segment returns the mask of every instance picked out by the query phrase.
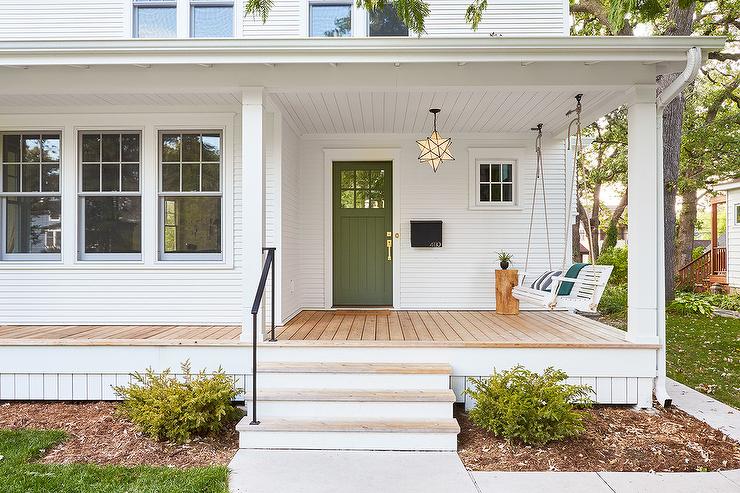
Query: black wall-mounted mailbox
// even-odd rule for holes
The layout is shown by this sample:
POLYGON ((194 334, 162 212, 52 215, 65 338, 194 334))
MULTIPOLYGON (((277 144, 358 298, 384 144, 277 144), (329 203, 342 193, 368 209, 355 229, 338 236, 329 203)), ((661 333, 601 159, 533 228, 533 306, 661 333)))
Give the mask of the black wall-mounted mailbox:
POLYGON ((442 221, 431 220, 411 220, 410 224, 411 247, 442 247, 442 221))

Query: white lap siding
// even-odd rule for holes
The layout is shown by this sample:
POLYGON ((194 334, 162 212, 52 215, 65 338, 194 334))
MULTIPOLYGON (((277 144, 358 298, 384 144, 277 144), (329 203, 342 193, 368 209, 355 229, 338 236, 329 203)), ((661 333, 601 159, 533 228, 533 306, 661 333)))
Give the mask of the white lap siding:
POLYGON ((0 5, 0 38, 10 39, 75 38, 111 38, 130 37, 131 15, 130 0, 1 0, 0 5))
MULTIPOLYGON (((495 307, 494 271, 498 263, 496 252, 504 250, 514 254, 513 268, 524 270, 534 180, 535 162, 532 136, 454 139, 455 162, 444 162, 436 174, 427 166, 419 165, 414 136, 388 137, 307 138, 303 140, 301 150, 300 186, 302 252, 301 257, 301 280, 304 307, 323 307, 330 301, 331 293, 325 293, 325 274, 324 201, 324 149, 361 148, 401 148, 401 161, 394 166, 394 173, 398 173, 399 199, 393 206, 400 208, 400 239, 395 242, 400 265, 399 304, 396 309, 489 309, 495 307), (469 206, 469 175, 468 152, 469 148, 504 148, 521 147, 522 157, 517 175, 519 181, 518 206, 489 210, 472 210, 469 206), (443 248, 411 248, 410 243, 410 220, 443 220, 443 248)), ((546 141, 543 151, 545 168, 553 269, 558 268, 562 261, 565 244, 564 231, 565 203, 564 143, 557 141, 546 141)), ((541 194, 535 214, 529 272, 541 272, 549 269, 541 194)))
POLYGON ((727 226, 726 231, 727 239, 726 243, 727 249, 727 277, 729 285, 735 290, 740 292, 740 225, 736 221, 740 218, 736 218, 736 209, 740 202, 740 189, 727 190, 727 226))
POLYGON ((68 209, 68 201, 75 202, 76 196, 67 192, 75 189, 76 160, 67 148, 76 142, 75 131, 77 127, 95 128, 102 121, 132 130, 143 126, 143 149, 150 149, 144 153, 142 165, 142 218, 144 262, 125 264, 118 262, 85 262, 76 260, 75 246, 63 241, 64 262, 25 262, 21 265, 8 261, 0 261, 0 324, 241 324, 244 295, 241 280, 242 239, 241 202, 240 116, 236 113, 167 115, 163 114, 119 115, 112 113, 106 115, 28 115, 21 117, 0 115, 0 126, 5 130, 29 128, 57 127, 63 122, 63 159, 62 163, 63 201, 62 234, 69 238, 69 231, 77 229, 76 207, 68 209), (216 121, 228 122, 230 127, 224 134, 224 146, 229 146, 232 166, 224 166, 224 213, 222 219, 224 234, 223 249, 226 262, 217 264, 197 263, 157 262, 151 235, 158 235, 156 194, 157 160, 153 157, 157 128, 181 127, 191 121, 194 129, 214 127, 216 121), (72 215, 64 215, 66 210, 72 210, 72 215))

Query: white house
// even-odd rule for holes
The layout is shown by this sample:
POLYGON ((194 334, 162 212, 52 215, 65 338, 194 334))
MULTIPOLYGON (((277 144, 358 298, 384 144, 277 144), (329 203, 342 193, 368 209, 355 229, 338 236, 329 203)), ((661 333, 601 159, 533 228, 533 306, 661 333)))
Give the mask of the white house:
POLYGON ((726 280, 729 287, 732 292, 736 292, 740 291, 740 180, 736 180, 721 184, 715 187, 715 190, 724 192, 726 196, 726 227, 725 231, 726 239, 725 251, 726 261, 726 280))
MULTIPOLYGON (((550 365, 566 370, 573 381, 591 384, 598 402, 650 406, 653 389, 665 403, 661 133, 661 110, 694 75, 707 54, 724 46, 720 37, 568 38, 568 3, 560 0, 492 2, 477 33, 464 24, 465 1, 431 0, 426 36, 414 37, 388 13, 370 16, 351 1, 278 0, 266 25, 242 15, 243 3, 217 0, 37 0, 0 2, 0 399, 113 399, 111 384, 123 383, 134 370, 174 368, 188 358, 196 368, 221 366, 249 390, 257 385, 258 426, 252 411, 241 427, 244 447, 454 449, 457 430, 450 403, 462 399, 467 378, 522 364, 538 371, 550 365), (494 278, 498 250, 514 253, 514 267, 522 270, 530 243, 529 273, 558 269, 569 247, 572 152, 565 144, 577 93, 582 95, 582 126, 625 104, 629 109, 630 268, 629 325, 626 333, 535 300, 518 315, 495 314, 494 278), (431 135, 432 109, 440 109, 436 129, 453 143, 437 171, 419 161, 417 141, 431 135), (542 172, 548 208, 547 229, 541 206, 542 192, 533 200, 537 165, 534 126, 542 122, 542 172), (253 340, 252 306, 263 272, 268 286, 253 340), (682 71, 678 81, 656 99, 655 76, 682 71), (268 332, 272 312, 277 342, 268 332)), ((591 297, 580 283, 570 298, 591 297)))

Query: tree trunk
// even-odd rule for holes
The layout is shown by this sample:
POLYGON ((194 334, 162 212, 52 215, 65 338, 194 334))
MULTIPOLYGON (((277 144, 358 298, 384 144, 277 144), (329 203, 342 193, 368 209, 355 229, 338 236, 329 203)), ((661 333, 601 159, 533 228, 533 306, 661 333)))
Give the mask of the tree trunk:
POLYGON ((578 219, 572 226, 572 263, 578 263, 582 262, 582 258, 580 250, 581 243, 580 226, 580 222, 578 219))
MULTIPOLYGON (((676 255, 676 219, 675 208, 678 183, 683 114, 685 106, 685 98, 681 95, 675 99, 664 109, 663 118, 663 158, 664 180, 664 224, 665 246, 664 252, 665 268, 665 293, 666 301, 671 301, 674 296, 677 270, 676 255)), ((668 16, 668 27, 663 35, 674 36, 682 35, 686 36, 692 34, 695 3, 693 2, 685 8, 681 8, 678 0, 671 0, 668 16)), ((672 81, 676 79, 678 74, 669 74, 657 78, 659 91, 664 90, 672 81)))
POLYGON ((676 240, 677 252, 677 264, 679 269, 689 263, 692 259, 692 254, 697 213, 697 188, 693 188, 685 190, 681 193, 682 203, 678 225, 677 242, 676 240))

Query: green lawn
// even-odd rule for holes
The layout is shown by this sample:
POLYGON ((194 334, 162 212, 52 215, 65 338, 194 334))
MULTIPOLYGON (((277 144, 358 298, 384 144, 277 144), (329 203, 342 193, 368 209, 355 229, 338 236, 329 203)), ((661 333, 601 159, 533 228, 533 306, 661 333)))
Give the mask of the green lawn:
POLYGON ((692 315, 679 315, 669 314, 667 318, 667 373, 669 377, 715 398, 740 410, 740 320, 716 316, 712 318, 692 315))
POLYGON ((187 469, 142 466, 134 468, 115 466, 77 465, 48 465, 34 462, 43 452, 65 439, 66 435, 61 431, 19 430, 0 430, 0 490, 5 493, 53 492, 58 493, 82 493, 86 492, 105 493, 109 492, 134 493, 185 492, 202 493, 224 493, 228 492, 227 481, 228 469, 222 466, 187 469))

